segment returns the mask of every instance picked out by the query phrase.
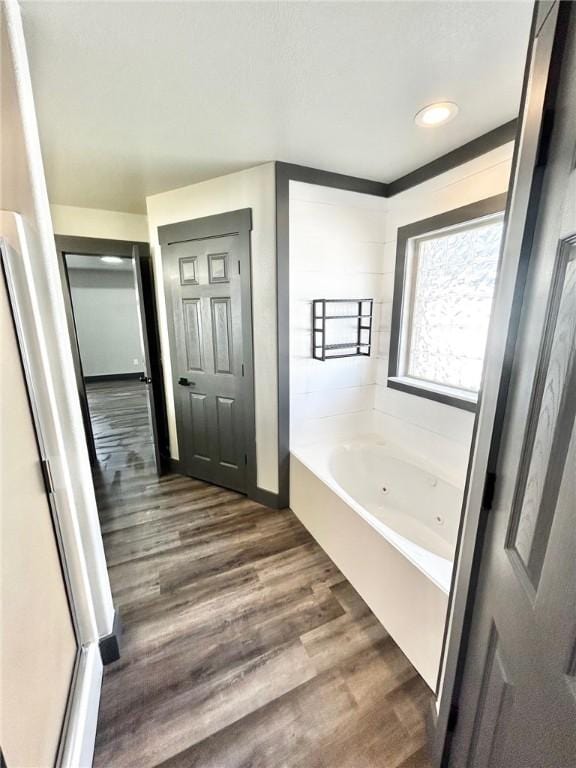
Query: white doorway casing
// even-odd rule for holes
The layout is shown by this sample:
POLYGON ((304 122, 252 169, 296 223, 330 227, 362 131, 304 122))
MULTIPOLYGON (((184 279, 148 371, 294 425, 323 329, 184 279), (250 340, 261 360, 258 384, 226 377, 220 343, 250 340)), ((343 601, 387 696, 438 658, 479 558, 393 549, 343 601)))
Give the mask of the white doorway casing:
POLYGON ((2 150, 2 198, 0 202, 0 235, 5 243, 7 280, 19 335, 19 339, 45 459, 50 466, 56 522, 80 651, 61 742, 60 765, 75 767, 91 765, 102 674, 99 639, 112 631, 114 611, 105 560, 84 433, 76 390, 57 260, 20 11, 17 0, 7 0, 2 5, 2 89, 3 97, 2 150))

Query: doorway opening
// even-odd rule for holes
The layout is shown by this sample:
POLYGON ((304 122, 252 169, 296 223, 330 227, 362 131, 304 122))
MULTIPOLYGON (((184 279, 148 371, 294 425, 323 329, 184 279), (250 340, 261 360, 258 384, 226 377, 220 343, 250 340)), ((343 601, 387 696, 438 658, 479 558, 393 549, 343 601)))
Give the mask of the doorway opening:
POLYGON ((95 468, 100 475, 116 476, 118 472, 152 470, 155 464, 154 444, 150 413, 148 388, 145 383, 143 342, 140 329, 138 299, 132 258, 111 256, 95 257, 68 253, 65 258, 79 349, 83 372, 96 458, 95 468))
POLYGON ((167 463, 166 431, 151 267, 146 245, 117 241, 57 237, 57 244, 78 388, 92 470, 101 503, 108 487, 162 473, 167 463))

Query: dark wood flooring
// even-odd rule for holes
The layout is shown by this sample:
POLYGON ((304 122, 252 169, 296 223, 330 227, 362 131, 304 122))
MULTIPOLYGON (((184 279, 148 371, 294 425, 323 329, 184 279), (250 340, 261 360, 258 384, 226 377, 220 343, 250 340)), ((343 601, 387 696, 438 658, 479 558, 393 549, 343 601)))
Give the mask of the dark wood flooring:
POLYGON ((157 479, 152 473, 152 445, 147 418, 144 386, 124 381, 117 385, 91 385, 88 390, 100 461, 96 482, 104 541, 114 597, 124 623, 122 659, 105 669, 94 765, 98 767, 229 768, 427 768, 423 719, 431 692, 352 587, 289 510, 273 511, 232 492, 175 474, 157 479))

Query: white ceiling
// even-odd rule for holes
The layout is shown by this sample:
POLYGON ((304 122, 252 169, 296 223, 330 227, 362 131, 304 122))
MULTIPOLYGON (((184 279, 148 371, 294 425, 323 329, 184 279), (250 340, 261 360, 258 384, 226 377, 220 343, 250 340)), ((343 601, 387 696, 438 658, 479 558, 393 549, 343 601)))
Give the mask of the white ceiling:
POLYGON ((49 2, 22 2, 50 199, 55 203, 138 212, 145 211, 144 196, 273 160, 281 160, 388 182, 517 116, 532 2, 49 2), (440 100, 453 100, 461 106, 458 118, 441 129, 416 128, 412 117, 423 105, 440 100))

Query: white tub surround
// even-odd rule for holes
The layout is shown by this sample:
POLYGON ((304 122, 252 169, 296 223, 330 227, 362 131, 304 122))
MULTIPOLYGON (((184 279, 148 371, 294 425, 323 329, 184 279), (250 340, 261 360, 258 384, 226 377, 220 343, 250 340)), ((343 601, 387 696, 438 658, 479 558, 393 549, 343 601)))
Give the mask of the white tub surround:
POLYGON ((322 362, 312 358, 312 300, 317 299, 373 299, 372 345, 375 350, 379 342, 382 327, 387 327, 392 299, 394 260, 387 257, 385 251, 385 225, 387 202, 385 198, 299 182, 291 181, 289 187, 290 211, 290 443, 292 447, 327 436, 358 431, 354 424, 373 413, 378 361, 374 355, 335 359, 322 362))
POLYGON ((453 484, 441 470, 376 435, 366 435, 341 443, 325 441, 298 448, 291 454, 291 508, 361 595, 431 688, 435 689, 439 669, 453 558, 462 498, 462 489, 453 484))

